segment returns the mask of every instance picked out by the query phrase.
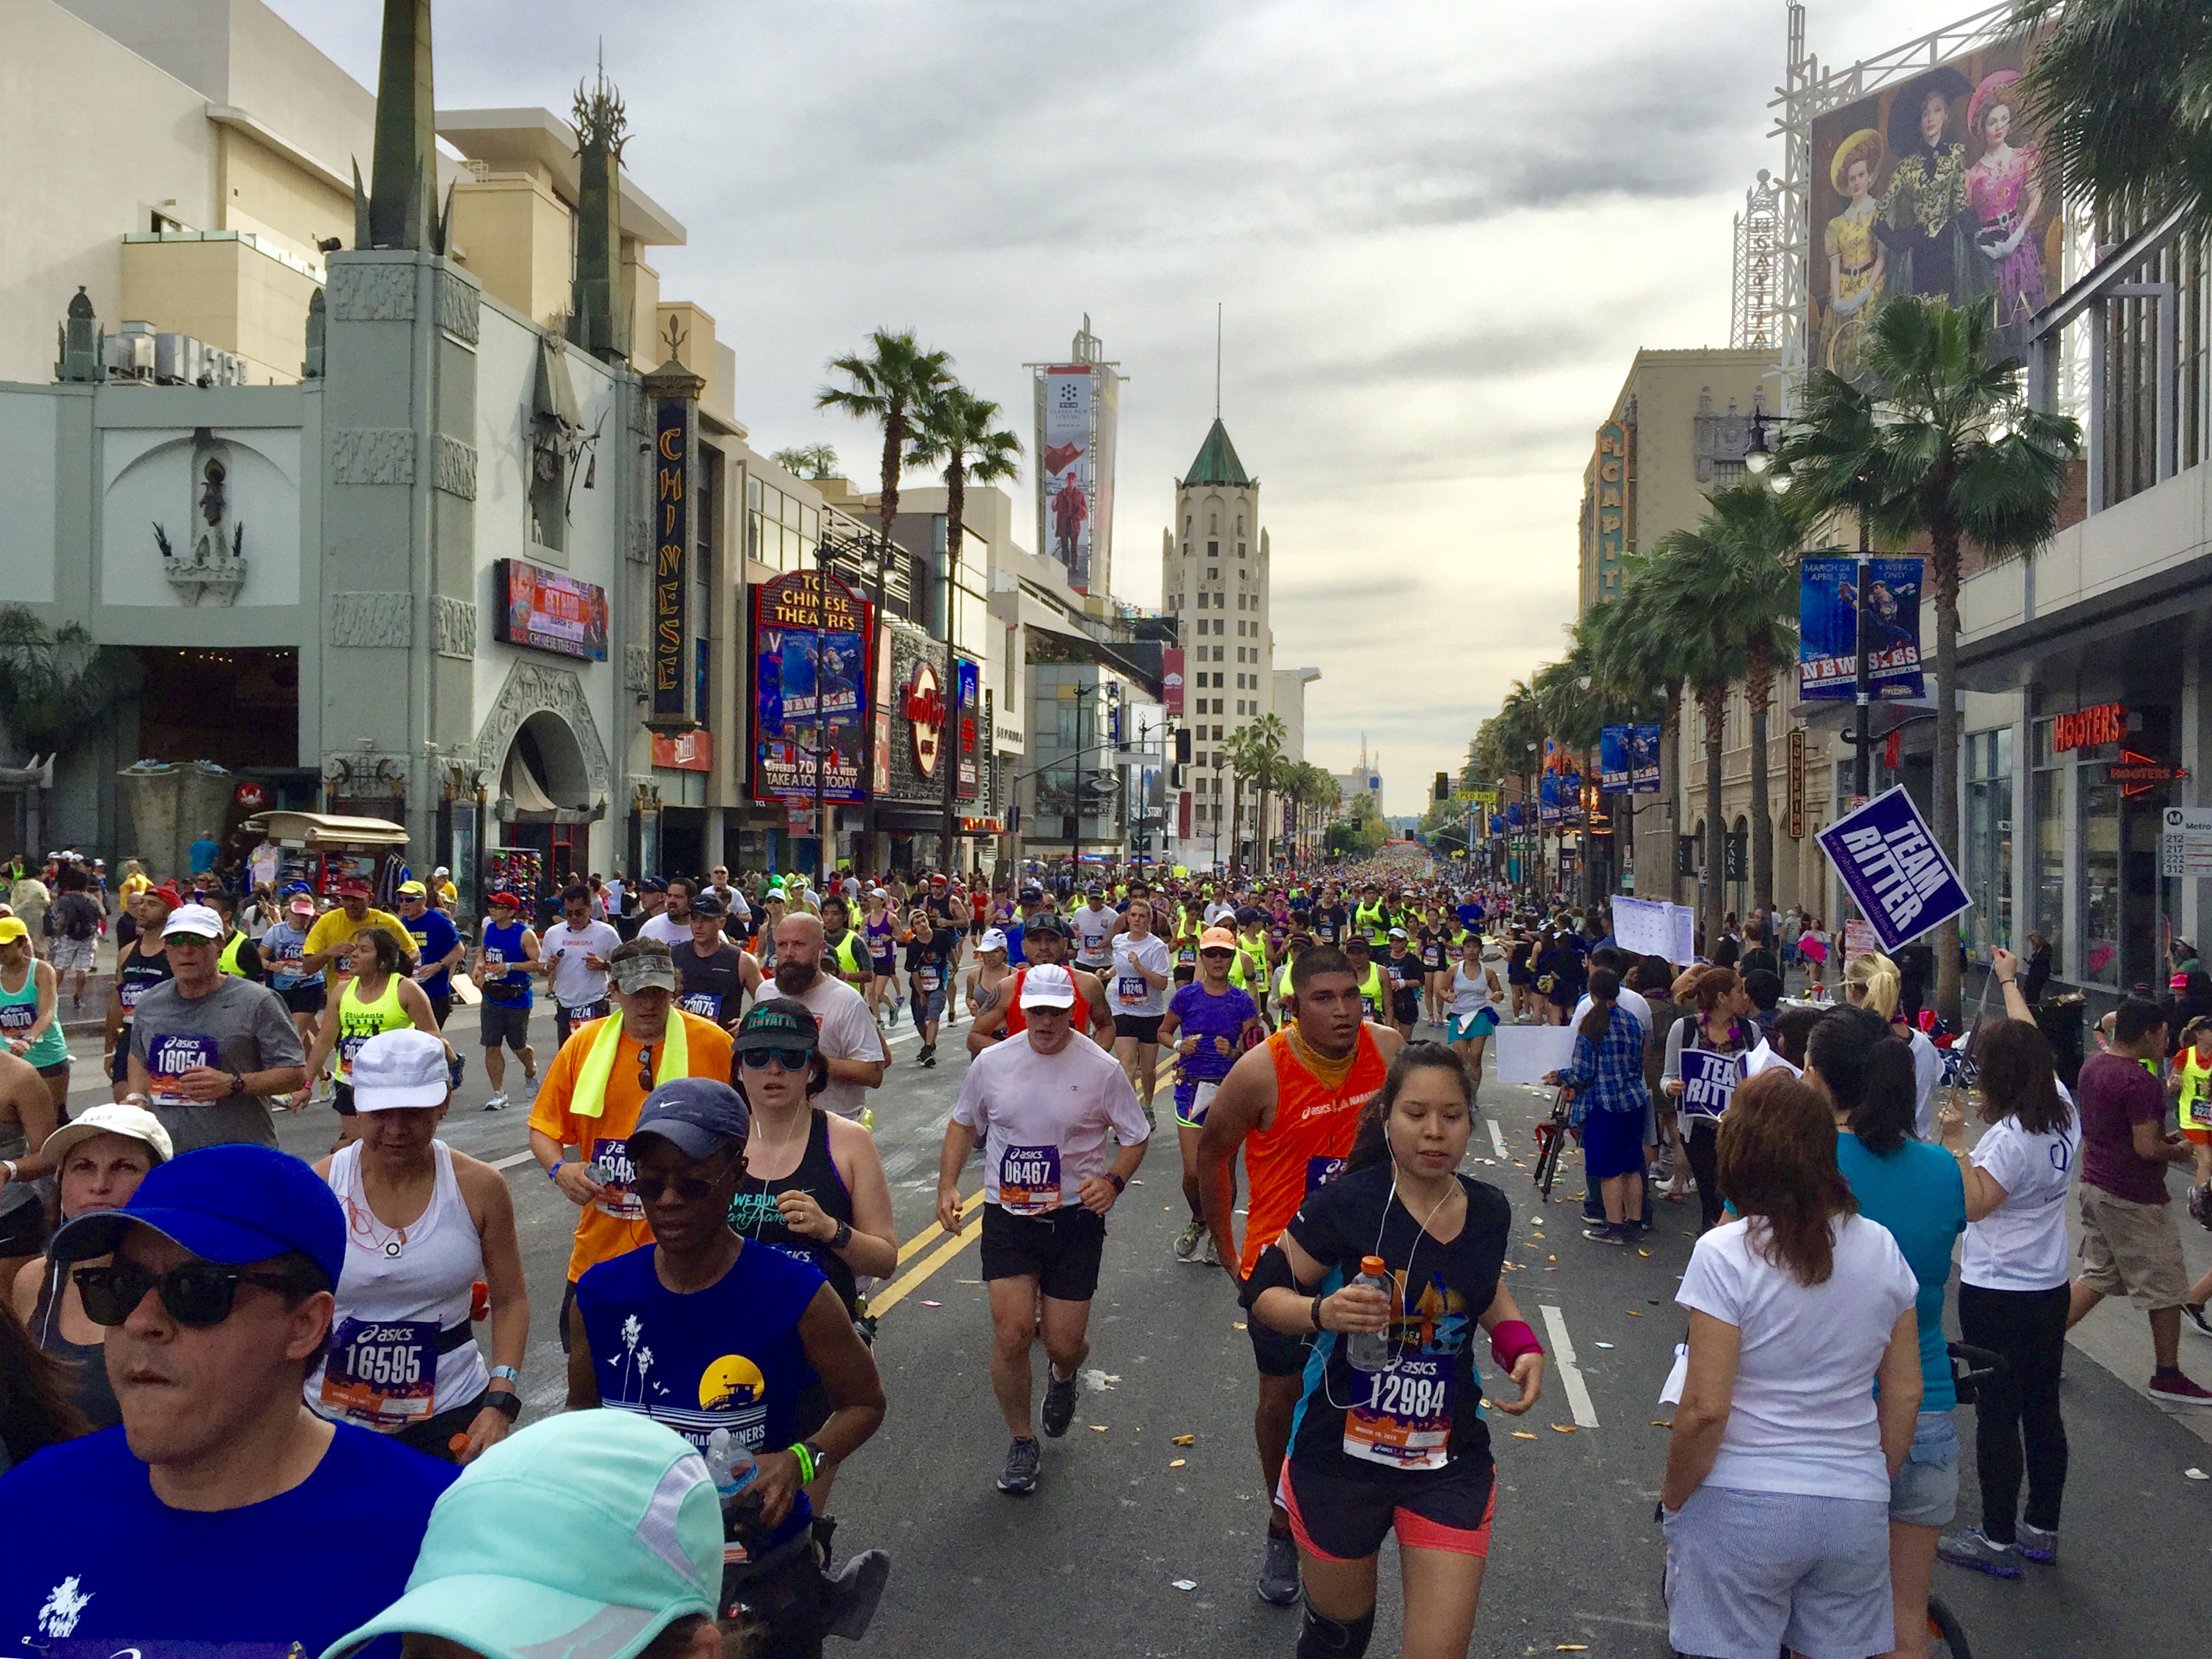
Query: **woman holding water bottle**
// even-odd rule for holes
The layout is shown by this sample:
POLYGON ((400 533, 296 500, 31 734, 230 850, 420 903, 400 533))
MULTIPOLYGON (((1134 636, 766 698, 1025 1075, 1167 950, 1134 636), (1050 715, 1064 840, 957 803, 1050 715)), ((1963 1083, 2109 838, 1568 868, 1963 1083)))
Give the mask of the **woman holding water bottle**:
POLYGON ((1495 1507, 1495 1477, 1475 1357, 1474 1327, 1489 1331, 1493 1364, 1512 1381, 1517 1398, 1496 1398, 1499 1409, 1516 1416, 1534 1404, 1541 1391, 1545 1352, 1498 1278, 1512 1221, 1509 1203, 1496 1188, 1457 1173, 1473 1123, 1473 1086, 1465 1060, 1442 1043, 1412 1042, 1395 1057, 1344 1175, 1310 1195, 1279 1242, 1262 1254, 1245 1291, 1254 1317, 1285 1334, 1312 1335, 1320 1365, 1310 1368, 1279 1493, 1298 1545, 1306 1606, 1299 1652, 1360 1655, 1372 1636, 1378 1553, 1385 1534, 1397 1533, 1405 1586, 1404 1652, 1466 1652, 1478 1606, 1495 1507), (1333 1269, 1344 1276, 1344 1288, 1320 1293, 1333 1269))

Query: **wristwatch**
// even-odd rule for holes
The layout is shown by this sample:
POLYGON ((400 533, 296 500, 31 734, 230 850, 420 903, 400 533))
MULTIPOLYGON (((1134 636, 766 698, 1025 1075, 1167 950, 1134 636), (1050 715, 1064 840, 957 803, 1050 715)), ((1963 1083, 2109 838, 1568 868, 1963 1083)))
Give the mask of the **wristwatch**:
POLYGON ((246 1093, 246 1090, 244 1083, 242 1072, 234 1067, 231 1072, 233 1082, 228 1096, 234 1097, 246 1093))
POLYGON ((1114 1187, 1118 1194, 1126 1193, 1127 1180, 1115 1172, 1109 1170, 1104 1176, 1114 1187))
POLYGON ((519 1418, 522 1405, 518 1393, 502 1392, 488 1392, 483 1397, 484 1405, 502 1413, 512 1423, 519 1418))
POLYGON ((840 1221, 829 1243, 830 1248, 834 1251, 841 1252, 850 1243, 854 1230, 848 1221, 840 1221))

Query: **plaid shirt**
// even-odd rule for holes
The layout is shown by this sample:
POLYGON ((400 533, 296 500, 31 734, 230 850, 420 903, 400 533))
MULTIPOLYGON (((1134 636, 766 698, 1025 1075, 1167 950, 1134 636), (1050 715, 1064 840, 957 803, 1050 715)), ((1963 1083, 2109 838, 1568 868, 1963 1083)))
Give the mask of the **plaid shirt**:
POLYGON ((1571 1064, 1559 1075, 1575 1088, 1577 1111, 1643 1112, 1650 1100, 1645 1077, 1645 1033, 1642 1024, 1628 1009, 1614 1004, 1606 1036, 1597 1042, 1577 1032, 1571 1064))

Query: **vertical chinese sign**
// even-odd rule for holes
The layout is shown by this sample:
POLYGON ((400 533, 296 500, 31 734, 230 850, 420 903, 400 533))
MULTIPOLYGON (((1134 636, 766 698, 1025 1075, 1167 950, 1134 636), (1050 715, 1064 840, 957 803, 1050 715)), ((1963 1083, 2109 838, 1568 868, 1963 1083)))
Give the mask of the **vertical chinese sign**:
MULTIPOLYGON (((693 426, 696 392, 683 390, 675 376, 653 376, 647 385, 654 394, 653 567, 651 582, 651 629, 648 648, 652 726, 681 727, 693 723, 694 664, 689 645, 688 597, 693 518, 690 494, 693 426)), ((696 377, 681 377, 696 386, 696 377)))

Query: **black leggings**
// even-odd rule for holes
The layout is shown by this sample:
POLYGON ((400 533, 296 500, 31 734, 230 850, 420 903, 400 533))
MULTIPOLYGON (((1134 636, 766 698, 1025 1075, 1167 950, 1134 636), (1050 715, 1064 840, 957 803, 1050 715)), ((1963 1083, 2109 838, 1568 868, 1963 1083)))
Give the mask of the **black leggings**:
POLYGON ((2070 1291, 2066 1285, 2034 1291, 2002 1291, 1961 1284, 1959 1294, 1960 1328, 1965 1342, 2002 1355, 2009 1366, 2005 1375, 1982 1384, 1976 1407, 1978 1474, 1982 1493, 1984 1531, 1994 1542, 2015 1542, 2015 1516, 2042 1530, 2057 1530, 2069 1451, 2060 1409, 2060 1378, 2070 1291), (2017 1511, 2024 1465, 2028 1492, 2024 1516, 2017 1511))
POLYGON ((1721 1223, 1724 1206, 1717 1177, 1717 1121, 1699 1115, 1682 1120, 1686 1155, 1694 1178, 1701 1210, 1703 1229, 1708 1231, 1721 1223))

